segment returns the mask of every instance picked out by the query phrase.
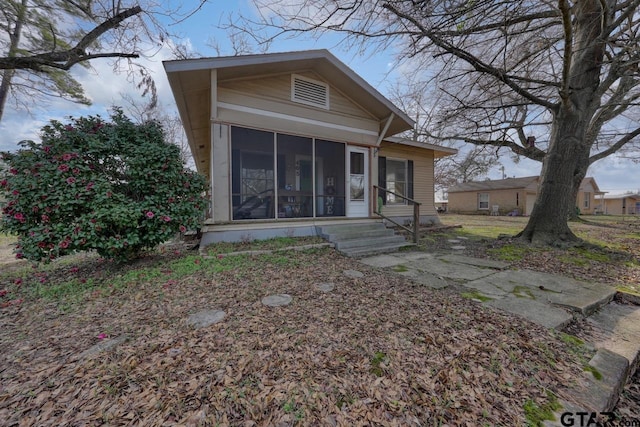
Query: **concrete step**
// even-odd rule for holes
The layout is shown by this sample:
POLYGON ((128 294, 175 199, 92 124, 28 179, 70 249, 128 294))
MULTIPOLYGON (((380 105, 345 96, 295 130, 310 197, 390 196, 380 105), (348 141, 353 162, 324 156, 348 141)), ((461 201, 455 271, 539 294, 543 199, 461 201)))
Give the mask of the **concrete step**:
POLYGON ((369 237, 364 237, 356 239, 342 240, 333 241, 336 249, 342 251, 352 249, 366 248, 384 246, 397 243, 406 244, 406 240, 402 236, 393 234, 393 235, 369 237))
POLYGON ((370 238, 381 237, 394 236, 395 234, 393 229, 381 228, 374 229, 354 230, 339 232, 332 232, 327 234, 323 234, 322 237, 332 242, 344 241, 362 238, 370 238))
POLYGON ((386 229, 385 225, 381 222, 366 222, 364 223, 341 224, 337 225, 321 225, 317 226, 320 235, 340 234, 352 232, 364 232, 368 231, 386 229))
POLYGON ((402 247, 412 246, 414 244, 405 242, 383 245, 381 246, 365 247, 349 249, 342 251, 341 252, 347 256, 354 258, 358 258, 375 255, 394 252, 398 251, 402 247))

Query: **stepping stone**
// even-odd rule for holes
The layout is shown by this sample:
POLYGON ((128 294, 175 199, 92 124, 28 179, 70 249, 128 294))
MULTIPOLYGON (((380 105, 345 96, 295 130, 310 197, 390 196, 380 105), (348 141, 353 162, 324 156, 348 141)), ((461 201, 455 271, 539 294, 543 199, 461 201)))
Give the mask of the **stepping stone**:
POLYGON ((124 335, 111 339, 107 339, 100 342, 96 344, 80 354, 78 357, 79 359, 83 359, 105 351, 109 350, 126 341, 128 337, 125 335, 124 335))
POLYGON ((223 310, 204 310, 193 314, 188 317, 187 323, 197 329, 207 327, 213 324, 217 323, 221 321, 225 318, 226 314, 223 310))
POLYGON ((461 243, 461 241, 457 239, 448 239, 448 242, 451 243, 455 244, 460 243, 461 243))
POLYGON ((361 263, 371 266, 376 267, 389 267, 401 264, 405 262, 405 260, 393 255, 388 255, 379 255, 365 258, 360 260, 361 263))
POLYGON ((262 304, 272 307, 276 307, 289 305, 292 301, 292 297, 287 294, 276 294, 272 295, 262 298, 262 304))
POLYGON ((315 285, 316 289, 322 292, 327 293, 333 291, 335 288, 335 284, 331 283, 320 283, 315 285))
POLYGON ((456 246, 451 246, 451 249, 456 250, 463 250, 467 248, 465 246, 455 245, 456 246))
POLYGON ((343 272, 345 276, 352 278, 363 278, 364 276, 365 275, 361 272, 354 270, 344 270, 343 272))
POLYGON ((468 237, 458 236, 457 235, 456 239, 461 240, 466 240, 470 239, 468 237))

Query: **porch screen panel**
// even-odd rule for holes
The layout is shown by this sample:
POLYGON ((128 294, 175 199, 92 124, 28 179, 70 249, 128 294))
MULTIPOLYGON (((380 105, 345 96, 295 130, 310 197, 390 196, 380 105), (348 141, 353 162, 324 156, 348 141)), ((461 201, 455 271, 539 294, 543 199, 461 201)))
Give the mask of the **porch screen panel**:
POLYGON ((274 163, 274 133, 238 127, 231 127, 232 166, 232 207, 234 220, 251 219, 266 219, 275 217, 275 199, 274 192, 275 186, 274 163))
POLYGON ((278 180, 277 185, 278 191, 277 212, 278 218, 313 217, 313 191, 314 185, 312 139, 303 137, 284 134, 277 134, 278 170, 278 180))
POLYGON ((316 216, 321 217, 345 216, 345 190, 346 186, 345 175, 345 144, 324 140, 316 139, 315 144, 316 178, 316 216))

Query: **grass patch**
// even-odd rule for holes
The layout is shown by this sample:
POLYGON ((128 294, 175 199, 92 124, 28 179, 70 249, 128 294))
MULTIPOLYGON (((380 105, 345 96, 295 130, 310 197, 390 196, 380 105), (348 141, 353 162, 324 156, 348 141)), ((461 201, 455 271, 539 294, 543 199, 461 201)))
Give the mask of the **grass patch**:
POLYGON ((211 255, 223 254, 235 252, 258 250, 277 250, 289 247, 313 244, 325 243, 326 241, 320 237, 314 236, 308 236, 306 237, 282 237, 260 240, 253 240, 245 239, 240 242, 222 242, 213 244, 207 247, 207 253, 211 255))
POLYGON ((528 298, 533 300, 537 299, 530 289, 524 286, 518 286, 520 285, 516 286, 515 286, 511 292, 513 295, 519 298, 528 298))
POLYGON ((560 339, 567 344, 573 346, 580 346, 584 345, 584 341, 577 337, 573 335, 562 332, 560 332, 559 335, 560 339))
POLYGON ((588 364, 585 364, 583 368, 584 372, 590 372, 596 380, 600 381, 603 379, 603 375, 594 367, 588 364))
POLYGON ((544 421, 555 421, 555 417, 554 412, 560 410, 562 407, 554 393, 547 390, 546 393, 549 401, 541 405, 537 404, 534 400, 530 399, 526 401, 523 407, 527 424, 527 426, 534 427, 543 426, 544 421))
POLYGON ((387 355, 383 352, 378 351, 374 355, 370 361, 370 372, 379 377, 383 376, 384 372, 382 364, 387 359, 387 355))
POLYGON ((469 299, 478 300, 482 302, 484 302, 492 300, 492 298, 486 296, 477 291, 468 291, 470 292, 465 292, 461 293, 461 297, 469 299))
POLYGON ((489 249, 487 252, 492 256, 500 260, 510 262, 519 261, 526 257, 528 253, 534 250, 530 247, 523 246, 511 244, 507 244, 501 247, 493 249, 489 249))
POLYGON ((409 270, 407 266, 401 264, 393 267, 393 271, 396 272, 406 272, 409 270))

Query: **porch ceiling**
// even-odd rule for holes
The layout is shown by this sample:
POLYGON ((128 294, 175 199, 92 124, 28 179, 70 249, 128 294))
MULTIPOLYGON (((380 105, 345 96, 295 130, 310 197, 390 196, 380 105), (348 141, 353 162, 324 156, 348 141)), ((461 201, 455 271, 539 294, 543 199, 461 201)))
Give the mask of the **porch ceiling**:
POLYGON ((164 65, 178 108, 198 171, 208 175, 209 169, 209 152, 211 113, 211 69, 217 70, 217 81, 262 76, 285 73, 312 71, 321 76, 333 86, 378 119, 380 123, 379 133, 383 130, 388 116, 395 115, 384 136, 389 136, 411 129, 414 122, 403 112, 327 50, 306 51, 229 57, 207 58, 172 61, 165 61, 164 65))

